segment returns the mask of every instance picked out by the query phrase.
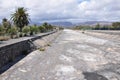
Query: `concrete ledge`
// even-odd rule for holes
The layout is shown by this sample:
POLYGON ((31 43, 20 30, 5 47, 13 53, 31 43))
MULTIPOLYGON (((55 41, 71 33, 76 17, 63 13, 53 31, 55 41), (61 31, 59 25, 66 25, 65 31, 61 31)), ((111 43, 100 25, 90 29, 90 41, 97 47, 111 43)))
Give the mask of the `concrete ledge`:
POLYGON ((18 56, 25 53, 31 53, 29 52, 33 51, 34 46, 33 46, 32 42, 43 37, 47 36, 56 32, 58 31, 53 31, 51 32, 45 33, 36 35, 31 37, 25 37, 17 39, 7 40, 9 41, 3 41, 0 45, 0 68, 7 64, 9 62, 13 60, 18 56))
POLYGON ((120 43, 120 31, 115 30, 117 31, 107 30, 89 30, 85 31, 85 35, 86 33, 87 35, 96 37, 109 40, 115 42, 120 43))
POLYGON ((120 35, 120 30, 87 30, 87 32, 100 33, 108 34, 113 35, 120 35))

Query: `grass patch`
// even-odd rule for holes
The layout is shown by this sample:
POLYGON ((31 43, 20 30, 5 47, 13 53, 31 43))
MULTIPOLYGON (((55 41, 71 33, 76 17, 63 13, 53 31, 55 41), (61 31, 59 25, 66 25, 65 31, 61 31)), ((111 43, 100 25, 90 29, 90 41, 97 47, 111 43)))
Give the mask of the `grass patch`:
POLYGON ((39 48, 39 51, 45 51, 45 48, 39 48))
POLYGON ((51 46, 48 42, 47 46, 51 46))

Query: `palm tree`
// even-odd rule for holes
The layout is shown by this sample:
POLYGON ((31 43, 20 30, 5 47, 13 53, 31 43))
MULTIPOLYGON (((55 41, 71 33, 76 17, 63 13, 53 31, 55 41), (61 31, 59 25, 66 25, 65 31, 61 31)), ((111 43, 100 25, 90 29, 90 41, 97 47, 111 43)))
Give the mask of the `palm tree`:
POLYGON ((25 7, 19 7, 21 8, 18 8, 14 14, 13 13, 11 18, 15 25, 20 28, 20 32, 22 32, 22 29, 23 27, 28 25, 29 23, 29 17, 28 13, 26 13, 27 10, 23 8, 25 7))

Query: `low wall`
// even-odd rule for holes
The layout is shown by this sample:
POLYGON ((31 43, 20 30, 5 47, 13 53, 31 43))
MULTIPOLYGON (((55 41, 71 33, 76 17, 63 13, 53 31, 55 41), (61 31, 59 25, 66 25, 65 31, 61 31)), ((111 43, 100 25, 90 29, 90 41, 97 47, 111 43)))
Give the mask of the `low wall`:
POLYGON ((13 43, 9 41, 7 42, 10 44, 6 44, 8 43, 2 45, 1 43, 0 46, 0 69, 2 67, 9 62, 13 60, 18 56, 25 53, 31 53, 29 52, 33 51, 33 47, 32 42, 45 36, 55 33, 57 31, 53 31, 53 32, 44 33, 44 34, 32 37, 29 37, 25 39, 21 39, 21 38, 16 41, 18 42, 14 42, 14 41, 13 39, 13 43))
POLYGON ((120 30, 86 30, 87 32, 100 33, 108 34, 113 35, 120 35, 120 30))
POLYGON ((84 32, 86 33, 85 34, 96 37, 103 39, 107 39, 111 41, 119 43, 120 41, 120 31, 116 31, 106 30, 89 30, 84 32))

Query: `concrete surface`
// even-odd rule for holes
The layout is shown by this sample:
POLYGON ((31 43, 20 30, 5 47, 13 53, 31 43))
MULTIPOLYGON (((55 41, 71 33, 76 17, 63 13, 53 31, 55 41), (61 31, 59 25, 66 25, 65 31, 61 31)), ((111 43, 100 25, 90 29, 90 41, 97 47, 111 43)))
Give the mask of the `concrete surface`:
MULTIPOLYGON (((54 36, 52 38, 52 35, 57 33, 60 31, 52 31, 50 32, 49 32, 38 34, 31 36, 23 37, 15 39, 11 39, 7 41, 0 41, 0 73, 2 73, 4 71, 2 67, 10 63, 11 62, 12 62, 18 57, 24 54, 26 54, 32 52, 34 50, 36 50, 36 46, 34 46, 33 42, 37 40, 40 40, 44 38, 45 36, 46 38, 50 36, 51 38, 49 40, 47 39, 49 41, 51 41, 54 36)), ((41 43, 40 46, 42 45, 41 43)))
POLYGON ((0 76, 0 80, 120 80, 120 44, 119 46, 118 42, 114 42, 109 39, 103 39, 87 35, 82 33, 78 31, 69 30, 65 29, 57 39, 53 42, 51 46, 47 47, 46 51, 42 52, 38 50, 35 51, 30 54, 13 66, 8 70, 2 74, 0 76))
POLYGON ((57 31, 52 31, 50 32, 42 33, 30 36, 18 38, 14 39, 10 39, 6 41, 0 41, 0 48, 6 46, 17 43, 27 40, 33 39, 45 36, 53 33, 57 31))

